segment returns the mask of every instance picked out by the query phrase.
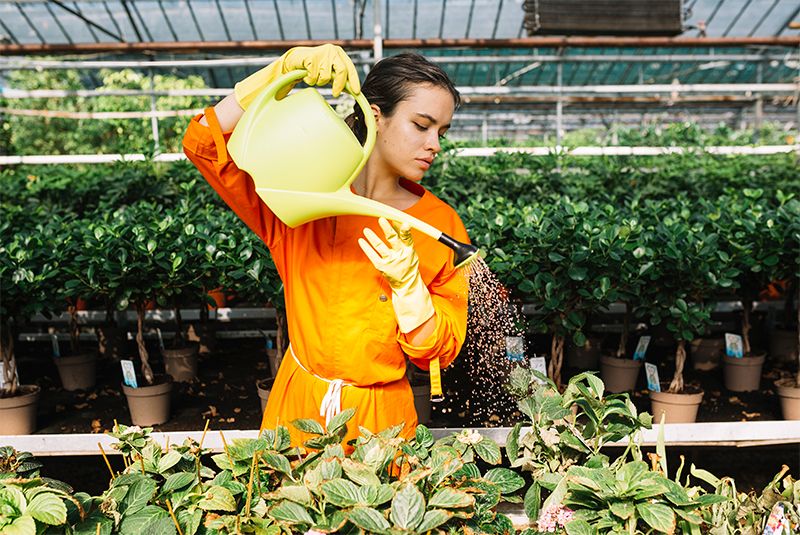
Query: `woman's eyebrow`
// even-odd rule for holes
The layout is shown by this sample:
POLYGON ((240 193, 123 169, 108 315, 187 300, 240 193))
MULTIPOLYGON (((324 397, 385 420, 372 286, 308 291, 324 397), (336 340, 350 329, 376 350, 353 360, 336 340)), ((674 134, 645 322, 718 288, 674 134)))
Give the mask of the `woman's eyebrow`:
MULTIPOLYGON (((426 113, 418 112, 417 111, 416 115, 427 120, 428 120, 434 124, 437 124, 438 122, 434 117, 426 113)), ((451 125, 447 124, 442 126, 442 128, 449 129, 451 125)))

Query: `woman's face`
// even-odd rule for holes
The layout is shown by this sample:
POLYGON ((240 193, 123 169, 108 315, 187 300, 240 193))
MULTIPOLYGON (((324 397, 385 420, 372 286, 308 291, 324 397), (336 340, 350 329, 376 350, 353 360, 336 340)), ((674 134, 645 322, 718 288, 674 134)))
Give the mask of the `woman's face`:
POLYGON ((446 89, 427 84, 421 84, 413 87, 408 97, 397 105, 392 116, 384 116, 378 108, 374 106, 377 128, 377 137, 373 155, 379 156, 381 162, 388 172, 397 177, 402 177, 414 181, 420 181, 432 163, 435 157, 441 150, 440 139, 450 127, 455 105, 453 97, 446 89))

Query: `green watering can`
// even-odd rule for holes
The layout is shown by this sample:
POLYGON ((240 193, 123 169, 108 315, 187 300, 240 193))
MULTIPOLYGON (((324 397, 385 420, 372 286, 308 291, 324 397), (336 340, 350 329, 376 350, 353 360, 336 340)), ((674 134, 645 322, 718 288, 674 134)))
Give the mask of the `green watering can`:
POLYGON ((292 228, 316 219, 347 214, 381 217, 403 222, 441 242, 455 251, 455 267, 466 265, 478 255, 478 248, 458 241, 432 226, 399 210, 374 200, 356 195, 350 188, 365 164, 374 146, 376 135, 375 119, 367 99, 361 93, 354 98, 363 111, 367 130, 367 138, 363 148, 349 128, 313 87, 301 89, 277 101, 276 95, 281 88, 305 78, 306 70, 295 70, 280 77, 267 87, 245 111, 228 141, 228 150, 237 166, 253 177, 257 193, 278 218, 292 228))

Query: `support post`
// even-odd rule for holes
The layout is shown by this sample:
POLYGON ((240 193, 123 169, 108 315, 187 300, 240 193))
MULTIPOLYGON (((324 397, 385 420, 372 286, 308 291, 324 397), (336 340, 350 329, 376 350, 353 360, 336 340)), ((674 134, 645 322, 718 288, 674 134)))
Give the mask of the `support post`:
MULTIPOLYGON (((157 103, 155 94, 153 92, 150 96, 151 125, 152 134, 153 136, 154 154, 158 154, 160 151, 160 143, 158 123, 158 118, 156 113, 157 109, 157 103)), ((155 90, 155 82, 152 69, 149 69, 149 76, 151 88, 151 92, 155 90)))
POLYGON ((382 19, 381 18, 381 0, 374 0, 374 12, 373 59, 374 63, 376 63, 382 59, 383 55, 382 19))

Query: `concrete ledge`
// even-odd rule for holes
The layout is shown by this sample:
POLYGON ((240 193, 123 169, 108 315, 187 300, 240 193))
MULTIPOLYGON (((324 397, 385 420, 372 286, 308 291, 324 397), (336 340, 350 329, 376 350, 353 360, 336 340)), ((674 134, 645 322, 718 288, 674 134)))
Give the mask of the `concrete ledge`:
MULTIPOLYGON (((800 444, 800 421, 757 421, 753 422, 720 422, 685 424, 667 424, 663 427, 667 446, 738 447, 788 444, 800 444)), ((99 442, 106 454, 119 454, 110 446, 116 440, 105 434, 42 434, 40 435, 0 436, 0 446, 12 446, 19 451, 27 451, 39 456, 75 456, 100 454, 99 442)), ((256 438, 258 430, 239 430, 215 431, 209 430, 202 445, 216 452, 223 451, 223 436, 228 443, 237 438, 256 438)), ((496 428, 432 428, 433 436, 438 439, 467 429, 474 430, 504 446, 511 427, 496 428)), ((162 445, 182 443, 188 436, 199 442, 203 431, 177 431, 152 434, 153 438, 162 445)), ((650 430, 645 430, 640 437, 640 443, 645 446, 654 446, 658 438, 658 425, 650 430)), ((610 443, 609 446, 625 446, 626 442, 610 443)))

